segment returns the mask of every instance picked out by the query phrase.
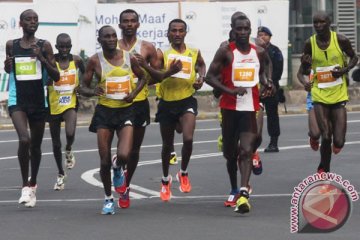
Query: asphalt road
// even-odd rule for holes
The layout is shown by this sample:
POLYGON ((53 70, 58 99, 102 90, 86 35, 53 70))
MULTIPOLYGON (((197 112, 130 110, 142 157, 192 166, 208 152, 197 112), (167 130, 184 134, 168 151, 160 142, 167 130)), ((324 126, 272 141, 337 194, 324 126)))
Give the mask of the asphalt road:
MULTIPOLYGON (((352 214, 344 226, 335 232, 326 234, 290 234, 290 200, 294 189, 303 179, 316 171, 320 154, 311 150, 308 145, 307 136, 307 115, 281 116, 281 136, 279 141, 280 153, 261 153, 264 169, 263 175, 251 177, 251 183, 254 189, 251 199, 252 211, 247 215, 236 214, 231 208, 222 207, 230 189, 224 159, 217 149, 217 138, 220 131, 218 122, 214 120, 197 121, 193 154, 189 169, 189 174, 193 187, 192 193, 184 194, 179 191, 177 181, 172 184, 173 199, 165 204, 159 199, 160 181, 162 175, 160 162, 161 142, 158 125, 152 124, 148 127, 141 152, 141 161, 133 179, 131 205, 129 209, 116 209, 116 214, 112 216, 104 216, 100 214, 104 195, 98 173, 99 161, 96 145, 96 135, 89 132, 86 127, 78 127, 74 147, 77 162, 75 168, 69 172, 65 190, 56 193, 53 188, 56 179, 57 171, 52 153, 50 134, 46 129, 42 147, 43 157, 38 179, 37 204, 32 210, 17 204, 20 193, 20 172, 16 155, 17 147, 17 135, 13 130, 0 131, 0 240, 41 239, 63 240, 72 239, 118 239, 123 240, 148 239, 153 240, 162 239, 181 240, 194 239, 198 240, 255 239, 358 239, 360 216, 360 201, 353 202, 352 214)), ((349 180, 356 190, 360 190, 359 166, 360 152, 360 113, 348 113, 348 125, 347 144, 341 153, 333 157, 332 171, 349 180)), ((264 129, 264 141, 260 150, 267 146, 268 140, 265 124, 264 129)), ((181 139, 177 136, 176 149, 179 156, 181 147, 181 139)), ((171 166, 171 173, 174 177, 180 166, 171 166)))

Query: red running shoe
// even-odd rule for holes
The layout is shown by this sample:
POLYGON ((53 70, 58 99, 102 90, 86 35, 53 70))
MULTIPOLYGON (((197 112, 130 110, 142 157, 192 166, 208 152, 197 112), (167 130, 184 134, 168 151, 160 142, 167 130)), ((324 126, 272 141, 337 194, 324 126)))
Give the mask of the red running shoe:
POLYGON ((224 206, 227 207, 235 207, 236 205, 236 203, 240 196, 240 193, 238 192, 231 192, 228 198, 224 203, 224 206))
POLYGON ((125 192, 124 193, 120 193, 120 197, 118 201, 118 206, 121 208, 129 208, 130 206, 130 200, 129 196, 130 192, 130 188, 128 187, 127 187, 125 192))
POLYGON ((310 137, 309 138, 309 143, 312 150, 317 151, 318 151, 319 147, 319 141, 310 137))
POLYGON ((256 151, 253 155, 252 160, 253 166, 252 170, 254 174, 255 175, 259 175, 261 174, 263 169, 262 168, 262 163, 260 159, 260 157, 258 151, 256 151))
POLYGON ((338 154, 342 149, 343 148, 338 148, 334 146, 334 143, 332 146, 332 150, 334 154, 338 154))

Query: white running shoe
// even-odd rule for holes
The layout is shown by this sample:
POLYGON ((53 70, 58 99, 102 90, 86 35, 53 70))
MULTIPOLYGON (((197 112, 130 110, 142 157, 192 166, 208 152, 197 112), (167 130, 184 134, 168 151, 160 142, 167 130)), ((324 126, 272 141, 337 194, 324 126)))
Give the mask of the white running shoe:
POLYGON ((37 185, 33 187, 29 187, 30 189, 30 201, 24 204, 27 207, 31 208, 35 207, 36 203, 36 193, 37 185))
POLYGON ((67 169, 72 169, 75 165, 76 160, 75 159, 74 155, 72 151, 66 151, 65 154, 65 165, 67 169))
POLYGON ((20 197, 18 202, 20 203, 18 204, 25 204, 30 202, 31 188, 27 186, 25 186, 24 188, 23 186, 21 193, 21 197, 20 197))
POLYGON ((65 185, 66 177, 66 175, 62 175, 60 173, 57 177, 57 180, 54 186, 54 190, 59 191, 63 190, 65 185))

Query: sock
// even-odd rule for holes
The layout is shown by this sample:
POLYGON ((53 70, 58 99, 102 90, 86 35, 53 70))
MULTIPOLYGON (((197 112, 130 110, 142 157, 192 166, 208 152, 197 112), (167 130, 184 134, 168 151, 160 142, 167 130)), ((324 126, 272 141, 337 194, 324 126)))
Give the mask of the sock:
POLYGON ((236 194, 240 192, 238 188, 233 188, 235 189, 231 189, 231 194, 236 194))
POLYGON ((249 198, 248 188, 246 187, 241 187, 240 190, 240 194, 245 197, 248 198, 249 198))
POLYGON ((162 181, 167 182, 169 182, 170 178, 169 176, 165 176, 167 177, 163 176, 162 179, 162 181))
POLYGON ((113 200, 113 195, 111 194, 112 195, 108 196, 105 195, 105 200, 113 200))
POLYGON ((183 176, 183 174, 187 174, 188 173, 186 169, 185 171, 181 169, 180 168, 180 172, 183 176))

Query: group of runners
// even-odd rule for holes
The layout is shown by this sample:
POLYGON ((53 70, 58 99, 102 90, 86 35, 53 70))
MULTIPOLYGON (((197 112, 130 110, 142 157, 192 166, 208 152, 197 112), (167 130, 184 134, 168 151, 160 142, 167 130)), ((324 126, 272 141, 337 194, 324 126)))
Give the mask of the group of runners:
MULTIPOLYGON (((158 50, 149 42, 137 38, 137 30, 140 25, 138 13, 130 8, 119 15, 120 40, 113 27, 107 25, 98 30, 98 40, 102 50, 90 57, 86 67, 80 57, 71 54, 71 38, 67 33, 58 34, 55 47, 59 53, 54 54, 50 42, 34 37, 39 23, 36 11, 29 9, 20 14, 20 24, 24 35, 19 39, 9 40, 6 45, 5 71, 10 74, 9 103, 9 112, 19 138, 18 156, 22 179, 22 189, 19 203, 31 208, 36 205, 37 176, 41 158, 41 145, 46 120, 49 123, 54 155, 58 168, 58 175, 53 189, 62 191, 66 178, 62 163, 62 148, 60 138, 61 121, 65 122, 66 141, 65 152, 65 167, 70 170, 76 164, 72 148, 75 136, 78 94, 88 97, 97 96, 98 102, 88 131, 96 133, 100 158, 100 176, 104 187, 105 197, 101 214, 115 214, 115 202, 111 188, 112 184, 119 196, 117 205, 122 208, 130 207, 130 184, 140 158, 140 148, 145 134, 146 126, 150 124, 150 110, 148 98, 148 85, 157 84, 158 109, 155 121, 159 122, 162 141, 161 157, 163 174, 160 187, 160 197, 162 201, 170 201, 172 194, 172 177, 169 173, 169 164, 175 162, 174 145, 175 131, 182 134, 181 166, 176 175, 181 193, 189 193, 192 189, 188 168, 193 148, 193 140, 198 105, 194 93, 203 86, 204 81, 213 87, 220 99, 223 150, 232 190, 224 205, 235 207, 235 212, 246 213, 251 209, 249 201, 251 190, 249 182, 251 173, 261 174, 261 163, 256 150, 261 145, 262 115, 259 99, 275 95, 276 88, 271 80, 272 64, 262 39, 250 39, 251 23, 245 13, 237 12, 232 16, 230 39, 219 47, 207 71, 200 50, 185 43, 187 23, 180 19, 173 19, 168 26, 169 45, 158 50), (115 133, 117 137, 117 152, 112 157, 111 146, 115 133), (238 168, 240 173, 240 189, 237 178, 238 168), (93 88, 93 78, 97 82, 93 88), (29 163, 32 171, 29 176, 29 163)), ((298 75, 306 90, 311 92, 315 113, 312 121, 318 130, 309 129, 311 147, 316 151, 319 147, 319 140, 321 136, 321 160, 317 172, 330 171, 331 148, 335 154, 339 153, 345 142, 346 124, 345 104, 348 99, 345 75, 357 62, 357 58, 347 38, 330 30, 330 19, 324 11, 314 15, 315 34, 305 43, 304 53, 298 75), (345 54, 350 58, 348 63, 345 54)))

